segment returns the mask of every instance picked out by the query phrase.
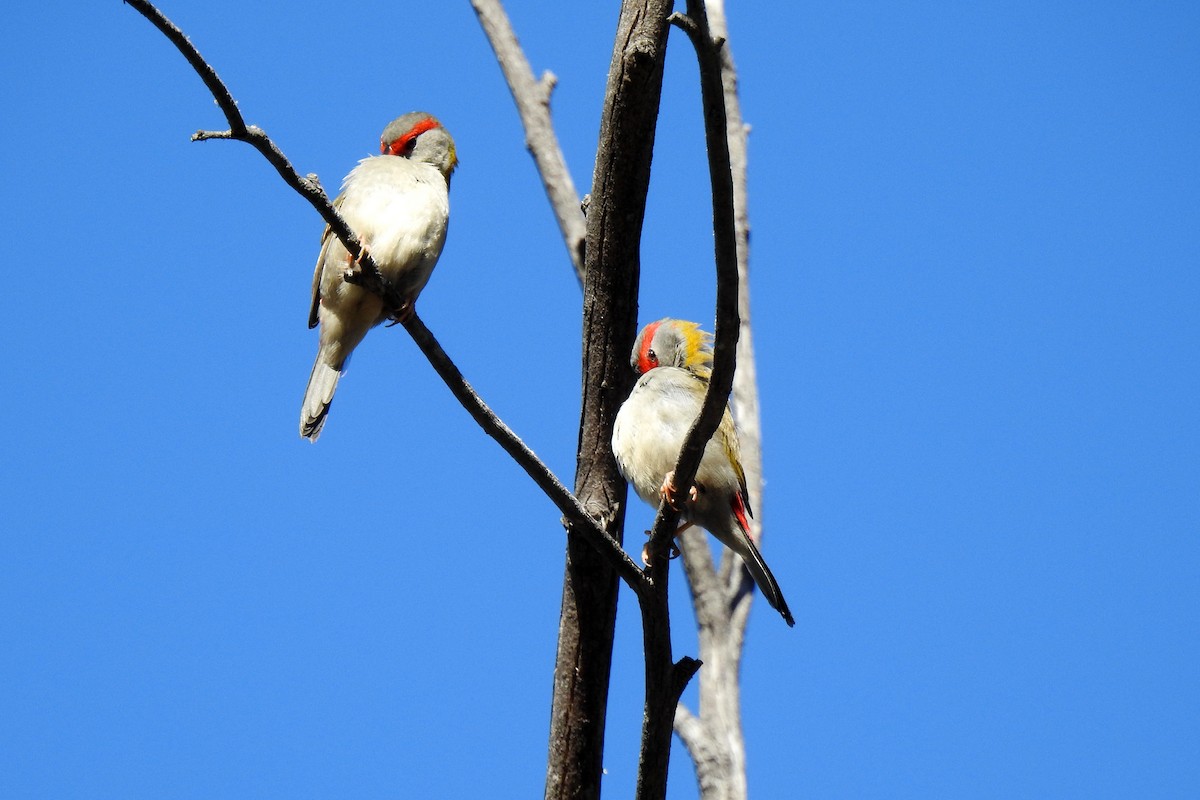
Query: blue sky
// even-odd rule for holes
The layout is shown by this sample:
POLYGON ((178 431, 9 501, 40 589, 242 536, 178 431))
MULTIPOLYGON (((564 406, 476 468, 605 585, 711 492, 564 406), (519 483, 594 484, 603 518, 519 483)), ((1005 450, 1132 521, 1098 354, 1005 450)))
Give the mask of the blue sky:
MULTIPOLYGON (((940 3, 730 4, 730 28, 751 138, 752 292, 765 443, 764 551, 798 618, 790 630, 760 601, 750 622, 742 683, 751 790, 756 797, 1194 797, 1199 784, 1200 354, 1200 11, 1191 3, 940 3)), ((460 409, 400 328, 375 331, 360 348, 317 446, 298 439, 295 420, 317 342, 305 325, 321 222, 247 145, 187 140, 194 129, 225 127, 208 93, 177 52, 133 10, 113 2, 17 4, 8 10, 0 139, 14 249, 6 285, 8 364, 0 405, 7 427, 0 508, 0 796, 18 798, 412 797, 541 796, 564 543, 557 512, 460 409)), ((449 242, 418 309, 486 401, 570 484, 578 418, 580 297, 499 71, 468 3, 210 3, 162 4, 220 71, 250 122, 265 127, 296 165, 333 189, 393 116, 417 108, 437 113, 459 143, 449 242)), ((685 38, 672 34, 643 251, 642 317, 712 318, 711 232, 695 63, 685 38)), ((617 5, 512 2, 507 8, 535 69, 560 76, 553 109, 567 159, 582 192, 589 182, 617 5)), ((622 596, 608 727, 606 795, 631 795, 641 701, 640 635, 633 597, 622 596)), ((678 653, 694 652, 681 579, 673 584, 678 653)), ((670 796, 696 797, 689 761, 676 747, 670 796)), ((630 529, 648 526, 652 511, 634 500, 630 529)))

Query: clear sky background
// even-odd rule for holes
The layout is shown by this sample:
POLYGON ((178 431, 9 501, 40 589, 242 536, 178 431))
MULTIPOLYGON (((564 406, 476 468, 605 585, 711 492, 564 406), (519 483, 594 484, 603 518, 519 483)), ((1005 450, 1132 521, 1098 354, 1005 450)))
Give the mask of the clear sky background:
MULTIPOLYGON (((1200 7, 1193 3, 730 3, 730 29, 751 136, 752 293, 765 442, 764 550, 798 618, 794 630, 756 601, 742 675, 750 786, 754 797, 1195 797, 1200 791, 1200 336, 1200 7)), ((165 38, 121 2, 44 2, 6 9, 0 136, 8 230, 0 517, 0 796, 7 798, 540 797, 565 540, 556 510, 454 401, 401 328, 374 331, 359 350, 317 446, 297 437, 298 409, 317 343, 305 324, 321 221, 246 144, 188 141, 193 130, 226 126, 203 85, 165 38)), ((459 143, 449 243, 418 310, 485 399, 570 485, 579 410, 581 299, 500 73, 468 2, 162 2, 229 84, 247 117, 332 191, 393 116, 417 108, 437 113, 459 143)), ((712 322, 711 217, 694 56, 684 36, 672 32, 643 250, 642 322, 669 315, 712 322)), ((507 3, 535 71, 554 70, 556 126, 580 191, 589 186, 617 3, 507 3)), ((608 726, 606 797, 631 796, 641 709, 640 631, 633 596, 622 594, 608 726)), ((677 653, 694 652, 691 615, 681 580, 673 582, 677 653)), ((670 796, 697 796, 689 760, 676 746, 670 796)), ((652 515, 636 498, 629 517, 632 541, 652 515)))

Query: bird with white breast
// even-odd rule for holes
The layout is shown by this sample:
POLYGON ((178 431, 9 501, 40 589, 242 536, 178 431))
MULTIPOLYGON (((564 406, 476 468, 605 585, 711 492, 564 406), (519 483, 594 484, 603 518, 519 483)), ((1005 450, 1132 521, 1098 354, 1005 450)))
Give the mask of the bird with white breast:
MULTIPOLYGON (((677 508, 673 472, 687 433, 699 414, 708 388, 712 367, 711 335, 701 330, 697 323, 665 318, 646 325, 636 339, 630 362, 640 377, 615 418, 612 447, 620 471, 642 499, 655 507, 663 497, 677 508)), ((694 481, 681 508, 682 529, 694 524, 706 529, 741 558, 769 604, 781 614, 790 627, 795 622, 776 580, 751 537, 749 521, 751 511, 737 434, 730 410, 726 406, 719 427, 706 446, 694 481)))
MULTIPOLYGON (((379 155, 363 159, 344 179, 341 193, 333 203, 379 269, 404 301, 397 315, 401 319, 412 312, 415 301, 429 279, 445 244, 449 213, 449 180, 458 162, 453 139, 438 120, 425 112, 412 112, 393 120, 382 133, 379 155)), ((338 237, 326 226, 313 280, 309 327, 320 326, 317 357, 304 396, 300 418, 300 435, 313 441, 321 434, 339 379, 352 352, 371 328, 393 316, 380 297, 344 279, 356 264, 338 237)))

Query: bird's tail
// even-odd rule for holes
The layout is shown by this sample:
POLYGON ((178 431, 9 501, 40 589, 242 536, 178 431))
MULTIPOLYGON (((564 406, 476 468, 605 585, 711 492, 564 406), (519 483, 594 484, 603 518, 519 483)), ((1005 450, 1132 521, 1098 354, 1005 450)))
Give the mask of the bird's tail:
POLYGON ((326 419, 342 370, 333 368, 318 354, 306 388, 300 416, 300 436, 315 442, 319 436, 326 419))
POLYGON ((780 589, 779 585, 755 544, 746 531, 736 524, 730 535, 720 538, 741 557, 758 587, 769 604, 780 613, 789 626, 794 626, 794 619, 780 589))

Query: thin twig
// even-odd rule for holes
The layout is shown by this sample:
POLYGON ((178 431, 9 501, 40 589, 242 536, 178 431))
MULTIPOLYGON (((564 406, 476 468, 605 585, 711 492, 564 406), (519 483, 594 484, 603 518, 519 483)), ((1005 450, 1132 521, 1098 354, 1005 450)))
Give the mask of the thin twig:
MULTIPOLYGON (((688 0, 689 15, 672 14, 668 21, 685 31, 695 47, 699 61, 706 141, 713 200, 713 219, 716 272, 716 300, 713 369, 701 411, 686 437, 674 471, 674 484, 685 492, 691 487, 705 447, 718 426, 728 402, 736 364, 736 345, 739 334, 737 261, 732 182, 729 159, 724 98, 721 90, 719 52, 722 42, 710 39, 702 3, 688 0)), ((664 500, 659 509, 650 541, 650 570, 652 579, 665 567, 668 547, 677 527, 679 514, 664 500)))
POLYGON ((526 145, 534 159, 546 193, 556 217, 573 266, 582 286, 586 229, 578 195, 553 128, 550 113, 550 97, 557 79, 547 71, 540 80, 535 80, 530 64, 519 44, 507 14, 498 0, 471 0, 482 27, 493 49, 514 99, 526 134, 526 145))

